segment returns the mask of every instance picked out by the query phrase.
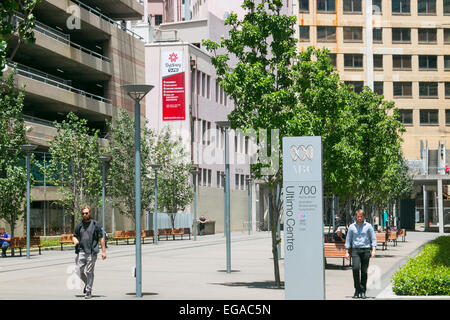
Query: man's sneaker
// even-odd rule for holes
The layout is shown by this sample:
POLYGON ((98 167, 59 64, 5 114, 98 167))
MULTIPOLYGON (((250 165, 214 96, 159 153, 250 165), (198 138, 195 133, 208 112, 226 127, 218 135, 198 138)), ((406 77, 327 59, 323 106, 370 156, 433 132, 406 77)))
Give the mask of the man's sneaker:
POLYGON ((83 290, 83 294, 86 294, 87 290, 86 292, 86 285, 85 285, 83 290))
POLYGON ((355 290, 354 295, 351 297, 355 299, 361 297, 359 295, 359 291, 357 290, 355 290))
POLYGON ((92 296, 91 292, 87 291, 89 292, 86 292, 85 297, 85 299, 91 299, 92 297, 92 296))

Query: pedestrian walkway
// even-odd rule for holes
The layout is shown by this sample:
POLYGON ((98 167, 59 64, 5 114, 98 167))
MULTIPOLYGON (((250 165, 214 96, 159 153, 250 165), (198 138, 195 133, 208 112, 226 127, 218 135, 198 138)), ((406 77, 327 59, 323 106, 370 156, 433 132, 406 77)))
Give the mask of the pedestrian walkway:
MULTIPOLYGON (((271 249, 271 240, 269 232, 260 232, 250 235, 246 233, 232 233, 231 258, 231 274, 226 274, 226 248, 224 234, 219 234, 197 237, 197 241, 192 240, 160 240, 157 245, 150 243, 142 244, 142 283, 143 299, 154 300, 284 300, 284 290, 274 287, 273 263, 271 249)), ((23 257, 10 257, 0 260, 0 273, 1 299, 14 299, 73 300, 82 299, 82 288, 74 271, 74 251, 44 251, 42 255, 32 254, 30 261, 23 257)), ((93 295, 93 299, 135 299, 135 279, 133 274, 135 263, 135 245, 109 245, 107 252, 108 258, 103 261, 99 258, 96 265, 93 295)), ((405 243, 400 241, 395 248, 389 243, 387 251, 377 250, 377 257, 371 260, 369 282, 368 297, 374 299, 379 297, 389 285, 389 278, 396 268, 426 242, 438 236, 436 233, 408 232, 405 243)), ((354 291, 351 268, 341 269, 342 259, 328 259, 328 265, 325 272, 326 280, 326 300, 350 299, 354 291)), ((280 260, 281 279, 284 279, 284 259, 280 260)))

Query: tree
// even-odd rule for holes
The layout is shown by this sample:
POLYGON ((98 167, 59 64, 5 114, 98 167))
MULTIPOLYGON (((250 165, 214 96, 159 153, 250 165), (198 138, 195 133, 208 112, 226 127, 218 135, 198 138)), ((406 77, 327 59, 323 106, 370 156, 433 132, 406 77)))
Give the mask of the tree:
MULTIPOLYGON (((119 209, 121 213, 135 221, 135 189, 134 178, 135 174, 134 127, 134 121, 125 110, 121 110, 117 119, 112 123, 108 123, 111 136, 108 152, 111 156, 109 175, 110 182, 108 189, 111 196, 111 202, 114 207, 119 209)), ((141 139, 141 207, 143 212, 150 210, 154 196, 154 184, 150 178, 152 159, 150 156, 154 149, 155 134, 144 125, 142 130, 141 139)))
POLYGON ((181 136, 173 138, 171 130, 168 127, 159 134, 154 151, 154 163, 163 165, 158 174, 158 205, 159 209, 168 213, 172 213, 171 217, 172 227, 174 227, 175 214, 185 209, 193 200, 193 191, 190 179, 190 171, 193 167, 186 158, 187 154, 183 146, 183 142, 181 136))
POLYGON ((222 38, 220 43, 204 40, 204 45, 214 55, 211 59, 225 93, 233 99, 236 108, 228 115, 232 129, 252 130, 269 129, 267 154, 274 159, 280 159, 280 166, 271 172, 260 158, 265 149, 259 149, 258 163, 251 167, 257 179, 264 175, 269 189, 270 218, 272 229, 272 248, 276 286, 280 286, 277 252, 277 237, 275 227, 280 216, 282 203, 280 194, 282 178, 281 138, 285 136, 322 136, 324 188, 325 194, 337 194, 343 201, 342 212, 347 212, 354 205, 360 206, 375 201, 380 179, 391 177, 397 171, 389 169, 394 157, 397 162, 401 142, 402 124, 393 116, 387 114, 394 106, 367 89, 359 95, 342 83, 330 62, 328 51, 311 47, 297 55, 294 34, 295 18, 280 15, 282 0, 263 0, 257 5, 255 0, 245 0, 242 6, 247 12, 242 20, 238 20, 237 15, 231 14, 224 23, 230 27, 229 38, 222 38), (274 139, 269 132, 279 129, 279 137, 274 139), (231 55, 238 63, 232 64, 231 55), (217 54, 224 48, 226 53, 217 54))
MULTIPOLYGON (((281 155, 281 148, 272 148, 272 142, 281 146, 280 142, 272 138, 272 130, 279 130, 279 138, 289 135, 289 126, 285 125, 294 117, 294 110, 297 104, 297 94, 294 89, 295 73, 291 67, 297 56, 296 51, 296 41, 294 34, 295 17, 290 17, 280 14, 283 4, 281 0, 263 0, 257 5, 255 0, 245 0, 242 6, 247 12, 241 21, 234 12, 225 21, 225 25, 230 26, 229 39, 222 38, 219 44, 208 40, 202 41, 207 49, 214 54, 211 60, 216 70, 220 84, 226 94, 232 98, 236 108, 228 116, 232 129, 251 130, 257 131, 263 129, 268 131, 268 151, 268 156, 278 160, 281 155), (231 64, 231 57, 236 57, 236 65, 231 64), (221 48, 227 51, 223 54, 217 54, 221 48)), ((278 240, 276 226, 280 218, 282 201, 280 192, 282 180, 282 170, 278 166, 270 168, 272 163, 268 165, 260 161, 252 166, 252 171, 257 178, 265 177, 269 191, 270 215, 275 282, 276 286, 281 286, 278 258, 278 240)))
POLYGON ((33 31, 35 19, 33 12, 35 8, 42 0, 2 0, 0 4, 0 75, 6 64, 6 60, 8 49, 8 41, 14 36, 18 37, 16 46, 11 53, 9 59, 12 60, 20 45, 24 41, 33 43, 35 40, 33 31), (21 17, 19 20, 18 15, 19 13, 21 17))
POLYGON ((12 72, 3 82, 0 88, 0 195, 0 218, 5 219, 10 226, 12 238, 14 238, 16 222, 23 216, 26 193, 26 171, 21 160, 26 157, 20 146, 26 143, 25 132, 25 126, 22 111, 23 107, 24 89, 17 91, 14 87, 14 75, 12 72))
POLYGON ((101 177, 101 165, 98 159, 101 153, 98 138, 98 130, 92 130, 87 125, 87 120, 80 118, 71 112, 62 123, 55 122, 55 126, 57 130, 57 134, 50 143, 49 152, 51 156, 46 167, 40 166, 41 170, 49 177, 49 181, 58 187, 58 191, 62 194, 62 199, 58 201, 73 218, 73 226, 80 216, 82 206, 88 204, 95 207, 99 204, 102 184, 101 177))

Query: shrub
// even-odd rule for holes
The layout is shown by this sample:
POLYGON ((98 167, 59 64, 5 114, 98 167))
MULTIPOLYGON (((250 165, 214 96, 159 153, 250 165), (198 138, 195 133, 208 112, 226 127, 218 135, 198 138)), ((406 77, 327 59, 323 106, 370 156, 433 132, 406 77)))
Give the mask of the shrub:
POLYGON ((450 295, 450 236, 441 236, 436 239, 425 246, 418 255, 412 258, 396 272, 391 280, 393 285, 393 290, 395 294, 400 295, 422 296, 433 295, 450 295))

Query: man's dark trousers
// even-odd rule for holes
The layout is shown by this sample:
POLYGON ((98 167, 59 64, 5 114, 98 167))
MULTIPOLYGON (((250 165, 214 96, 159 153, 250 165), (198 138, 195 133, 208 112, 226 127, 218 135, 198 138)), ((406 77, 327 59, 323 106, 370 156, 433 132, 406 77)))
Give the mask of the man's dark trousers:
POLYGON ((352 264, 354 284, 355 289, 360 293, 362 292, 366 292, 367 278, 368 277, 367 273, 370 259, 371 255, 371 248, 352 248, 352 264))

